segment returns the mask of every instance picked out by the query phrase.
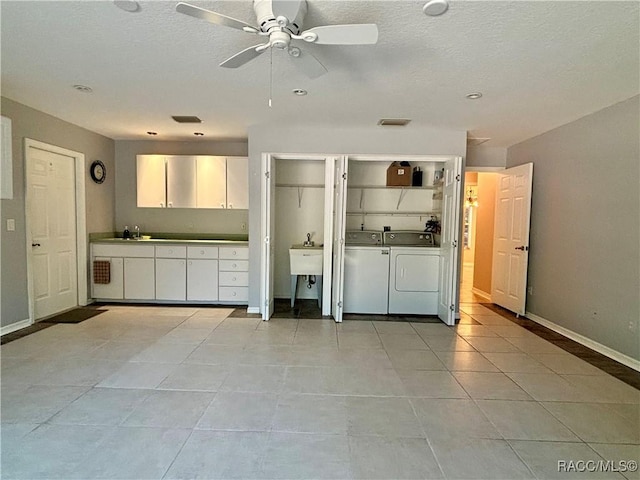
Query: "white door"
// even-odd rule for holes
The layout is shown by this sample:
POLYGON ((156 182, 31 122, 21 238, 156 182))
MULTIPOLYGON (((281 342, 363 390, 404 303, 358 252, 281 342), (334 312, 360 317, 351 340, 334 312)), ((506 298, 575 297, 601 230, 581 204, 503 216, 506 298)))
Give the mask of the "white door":
POLYGON ((348 162, 346 157, 340 157, 335 160, 334 193, 334 215, 333 262, 332 297, 332 314, 336 322, 342 322, 343 314, 344 274, 345 240, 346 216, 347 174, 348 168, 348 162))
POLYGON ((526 292, 526 285, 528 265, 529 236, 532 186, 533 163, 529 163, 499 172, 496 193, 496 199, 492 277, 492 302, 518 314, 525 314, 526 292))
POLYGON ((262 163, 263 183, 261 204, 262 208, 261 220, 262 224, 261 230, 263 243, 263 251, 262 255, 263 263, 262 270, 261 295, 261 307, 263 320, 269 320, 273 314, 275 306, 273 293, 274 289, 275 255, 275 243, 273 238, 275 218, 275 161, 271 155, 263 154, 262 163))
POLYGON ((71 308, 78 305, 75 185, 75 158, 30 147, 27 155, 28 167, 27 187, 28 191, 27 204, 31 242, 30 257, 33 281, 34 321, 71 308))
POLYGON ((227 208, 232 209, 248 209, 248 158, 244 157, 227 157, 226 164, 226 182, 227 208))
POLYGON ((209 156, 196 156, 196 165, 197 199, 196 203, 198 208, 226 208, 227 197, 226 174, 226 161, 225 157, 209 156))
POLYGON ((459 229, 460 212, 461 158, 457 157, 445 162, 444 166, 442 210, 440 276, 438 311, 438 317, 448 325, 455 325, 456 301, 458 287, 459 229))
POLYGON ((196 208, 196 158, 192 156, 179 156, 170 156, 166 158, 167 164, 167 207, 172 208, 196 208))

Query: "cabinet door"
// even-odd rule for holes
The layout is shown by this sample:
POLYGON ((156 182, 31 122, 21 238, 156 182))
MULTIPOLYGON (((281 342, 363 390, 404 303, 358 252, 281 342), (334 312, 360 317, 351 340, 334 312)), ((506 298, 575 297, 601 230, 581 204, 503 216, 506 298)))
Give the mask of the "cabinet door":
POLYGON ((124 295, 125 299, 150 300, 155 298, 155 271, 153 258, 124 258, 124 295))
POLYGON ((165 157, 161 155, 137 155, 137 207, 152 207, 161 208, 166 206, 166 180, 165 157))
POLYGON ((248 209, 248 158, 244 157, 228 157, 226 162, 227 174, 227 182, 226 186, 227 192, 227 208, 234 209, 248 209))
POLYGON ((196 204, 198 208, 226 208, 226 197, 227 193, 226 182, 226 162, 225 157, 209 156, 197 156, 196 161, 196 176, 197 182, 196 195, 197 197, 196 204))
POLYGON ((196 208, 196 157, 190 156, 171 156, 167 157, 167 206, 170 208, 196 208))
POLYGON ((405 292, 433 292, 438 291, 439 277, 439 265, 440 261, 439 256, 433 255, 409 254, 398 254, 396 258, 395 267, 395 287, 396 291, 405 292))
POLYGON ((186 298, 186 260, 182 259, 175 259, 159 258, 155 260, 155 298, 159 300, 165 300, 184 301, 186 298))
POLYGON ((95 257, 92 260, 105 260, 110 262, 110 282, 107 284, 96 284, 92 282, 92 297, 98 299, 123 299, 123 258, 95 257))
POLYGON ((208 260, 187 260, 187 300, 194 301, 218 301, 218 260, 206 259, 208 260))

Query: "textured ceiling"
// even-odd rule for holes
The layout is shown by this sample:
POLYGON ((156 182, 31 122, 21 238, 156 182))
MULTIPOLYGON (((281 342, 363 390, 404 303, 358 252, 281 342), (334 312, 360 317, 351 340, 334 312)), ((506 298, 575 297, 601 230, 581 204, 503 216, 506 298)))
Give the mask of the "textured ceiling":
MULTIPOLYGON (((312 81, 303 75, 282 51, 273 51, 272 109, 268 107, 270 75, 268 52, 237 70, 217 67, 219 63, 246 47, 261 42, 252 35, 176 13, 174 1, 140 2, 140 11, 128 14, 109 1, 1 1, 1 95, 114 139, 143 139, 149 129, 158 132, 157 140, 194 140, 193 131, 203 131, 205 138, 247 138, 247 126, 269 122, 300 125, 373 126, 381 118, 411 118, 412 124, 470 131, 470 135, 493 139, 486 146, 508 146, 638 94, 639 90, 639 2, 557 1, 468 2, 454 1, 445 15, 433 18, 422 14, 423 1, 342 1, 308 0, 309 10, 303 26, 349 23, 378 23, 380 34, 377 46, 328 46, 301 44, 324 64, 329 73, 312 81), (197 115, 205 122, 197 126, 175 124, 170 115, 197 115), (94 93, 85 95, 71 88, 75 83, 90 86, 94 93), (466 93, 482 91, 481 100, 465 100, 466 93), (293 88, 307 89, 307 97, 294 97, 293 88)), ((255 18, 250 0, 229 1, 195 1, 190 3, 254 24, 255 18)))

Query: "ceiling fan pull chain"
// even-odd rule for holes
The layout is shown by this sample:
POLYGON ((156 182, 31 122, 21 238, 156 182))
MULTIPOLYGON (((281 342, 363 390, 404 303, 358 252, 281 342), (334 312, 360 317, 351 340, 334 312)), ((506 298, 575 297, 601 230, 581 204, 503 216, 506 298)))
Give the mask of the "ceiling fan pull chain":
POLYGON ((272 97, 273 77, 273 49, 270 49, 270 64, 269 85, 269 102, 268 102, 270 109, 272 106, 272 97))

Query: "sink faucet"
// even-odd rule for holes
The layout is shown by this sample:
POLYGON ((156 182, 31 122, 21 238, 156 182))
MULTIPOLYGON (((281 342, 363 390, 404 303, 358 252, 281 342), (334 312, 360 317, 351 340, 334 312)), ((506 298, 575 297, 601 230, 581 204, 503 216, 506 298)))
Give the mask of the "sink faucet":
POLYGON ((135 237, 138 241, 140 238, 140 229, 138 225, 134 225, 135 235, 135 237))

